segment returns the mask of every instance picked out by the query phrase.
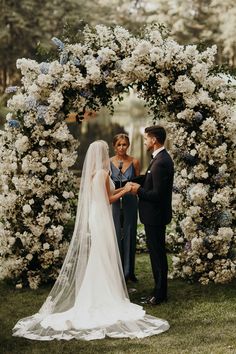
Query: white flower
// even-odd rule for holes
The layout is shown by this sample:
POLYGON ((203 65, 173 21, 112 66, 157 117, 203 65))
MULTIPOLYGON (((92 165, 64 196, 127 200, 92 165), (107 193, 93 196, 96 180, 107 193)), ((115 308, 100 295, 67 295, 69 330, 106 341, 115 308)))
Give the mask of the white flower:
POLYGON ((212 106, 213 105, 213 101, 212 100, 209 96, 209 95, 208 91, 205 90, 201 88, 197 94, 197 97, 200 103, 208 106, 212 106))
POLYGON ((177 93, 178 92, 192 95, 195 89, 195 84, 185 75, 180 75, 177 80, 174 87, 177 93))
POLYGON ((150 51, 152 48, 152 46, 150 42, 149 41, 141 40, 137 45, 133 52, 132 56, 138 58, 138 59, 146 56, 149 56, 150 51))
POLYGON ((16 94, 9 100, 8 101, 7 106, 11 109, 16 111, 19 110, 25 111, 27 107, 25 100, 25 96, 21 93, 17 94, 16 94))
POLYGON ((158 30, 152 30, 149 34, 149 36, 150 40, 156 44, 161 45, 163 44, 163 40, 161 34, 158 30))
POLYGON ((15 145, 15 146, 19 153, 21 153, 26 152, 29 148, 29 138, 26 136, 19 135, 21 136, 16 140, 15 145))
POLYGON ((71 198, 70 197, 70 193, 66 191, 64 191, 62 195, 65 199, 71 198))
POLYGON ((15 244, 16 239, 13 237, 10 237, 8 240, 10 246, 11 244, 11 246, 15 244))
POLYGON ((191 241, 191 247, 194 252, 200 252, 203 246, 203 240, 202 238, 194 237, 191 241))
POLYGON ((135 66, 135 62, 134 62, 133 58, 126 58, 124 59, 123 60, 121 66, 122 70, 126 73, 132 73, 133 70, 135 66))
POLYGON ((194 156, 198 153, 197 152, 196 149, 192 149, 190 152, 191 155, 194 156))
POLYGON ((29 204, 25 204, 23 207, 23 213, 27 214, 31 212, 32 210, 30 205, 29 204))
POLYGON ((208 259, 212 259, 213 257, 213 255, 210 251, 208 254, 207 252, 207 257, 208 259))
POLYGON ((30 253, 26 255, 26 259, 30 261, 33 259, 33 255, 30 253))
POLYGON ((39 143, 40 147, 41 146, 45 145, 45 140, 40 140, 39 143))
POLYGON ((209 274, 209 278, 212 279, 215 277, 215 272, 214 271, 210 271, 209 274))
POLYGON ((206 202, 207 193, 206 186, 205 187, 202 183, 198 183, 192 187, 189 192, 190 199, 193 201, 194 205, 200 205, 205 202, 206 202))
POLYGON ((57 163, 56 162, 52 162, 51 164, 50 162, 50 167, 53 171, 54 170, 57 168, 57 163))
POLYGON ((49 97, 48 102, 50 104, 50 108, 53 109, 57 110, 63 105, 64 99, 63 94, 60 92, 52 92, 49 97))
POLYGON ((56 140, 64 142, 70 140, 71 136, 71 135, 68 128, 65 123, 62 123, 50 136, 56 140))
POLYGON ((197 63, 196 65, 192 67, 191 72, 191 73, 195 80, 197 80, 201 83, 204 83, 207 77, 208 71, 208 67, 206 63, 197 63))
POLYGON ((150 50, 149 54, 150 58, 150 62, 156 63, 156 66, 160 67, 164 64, 162 60, 164 56, 164 51, 159 47, 152 47, 150 50))
POLYGON ((17 283, 15 287, 17 289, 22 289, 23 286, 22 283, 17 283))
POLYGON ((176 256, 172 256, 172 261, 174 266, 175 265, 180 262, 180 258, 176 256))
POLYGON ((92 59, 86 61, 86 66, 88 78, 95 83, 99 83, 101 80, 102 79, 99 64, 94 58, 90 58, 92 59))
POLYGON ((49 243, 44 243, 43 245, 43 249, 46 250, 50 249, 50 247, 49 243))
POLYGON ((204 121, 200 127, 200 128, 203 132, 208 134, 211 135, 215 135, 217 132, 217 128, 216 121, 212 118, 210 117, 208 118, 204 121))
POLYGON ((60 251, 58 250, 54 250, 54 257, 57 258, 59 257, 60 253, 60 251))
POLYGON ((228 227, 221 227, 223 228, 219 228, 218 231, 218 236, 223 238, 224 239, 228 241, 232 241, 230 240, 232 239, 234 234, 232 229, 228 227))
POLYGON ((189 266, 183 266, 183 273, 189 275, 191 275, 193 271, 193 269, 189 266))
POLYGON ((188 174, 187 175, 187 170, 186 169, 182 169, 181 172, 181 176, 185 178, 186 178, 188 174))
POLYGON ((184 242, 184 238, 182 237, 180 237, 176 240, 180 243, 183 243, 184 242))

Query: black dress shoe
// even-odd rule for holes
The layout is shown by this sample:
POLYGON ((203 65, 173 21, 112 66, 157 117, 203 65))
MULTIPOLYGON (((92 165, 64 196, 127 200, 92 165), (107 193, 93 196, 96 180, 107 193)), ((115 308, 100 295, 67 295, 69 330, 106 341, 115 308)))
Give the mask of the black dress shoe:
POLYGON ((145 296, 141 297, 141 301, 140 302, 142 305, 150 303, 149 302, 149 300, 154 296, 150 295, 152 296, 148 295, 150 296, 145 296))
POLYGON ((154 305, 160 305, 162 303, 167 302, 167 298, 166 297, 161 299, 159 298, 157 298, 155 296, 151 297, 148 301, 147 304, 154 305))

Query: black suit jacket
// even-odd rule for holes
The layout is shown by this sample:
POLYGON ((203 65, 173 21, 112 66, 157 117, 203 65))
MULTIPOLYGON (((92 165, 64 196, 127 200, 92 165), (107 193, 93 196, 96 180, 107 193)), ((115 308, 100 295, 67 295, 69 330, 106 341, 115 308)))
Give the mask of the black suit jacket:
POLYGON ((143 184, 138 190, 139 202, 139 211, 140 219, 143 224, 152 225, 164 225, 168 224, 171 220, 172 216, 172 193, 174 169, 173 161, 168 153, 165 149, 160 151, 157 155, 151 162, 146 173, 143 184))

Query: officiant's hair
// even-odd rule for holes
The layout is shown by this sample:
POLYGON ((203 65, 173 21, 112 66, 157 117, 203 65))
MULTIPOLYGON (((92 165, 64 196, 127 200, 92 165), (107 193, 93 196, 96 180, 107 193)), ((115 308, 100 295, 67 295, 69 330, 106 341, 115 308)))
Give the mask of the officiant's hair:
POLYGON ((145 133, 146 133, 150 136, 155 137, 159 143, 163 145, 166 139, 166 133, 165 128, 159 125, 153 125, 155 126, 150 126, 145 128, 145 133))
POLYGON ((130 145, 130 141, 128 135, 124 133, 118 133, 120 134, 116 134, 113 139, 113 146, 115 146, 118 140, 123 139, 127 142, 128 146, 130 145))

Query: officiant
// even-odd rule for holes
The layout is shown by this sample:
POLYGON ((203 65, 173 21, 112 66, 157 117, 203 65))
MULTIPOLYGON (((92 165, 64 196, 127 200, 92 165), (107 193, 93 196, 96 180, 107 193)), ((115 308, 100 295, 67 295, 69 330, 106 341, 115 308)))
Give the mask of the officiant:
MULTIPOLYGON (((137 226, 137 197, 130 192, 116 202, 112 204, 112 210, 118 244, 123 267, 123 270, 126 281, 138 282, 135 274, 135 256, 136 248, 137 226)), ((113 146, 115 154, 110 160, 111 168, 111 177, 118 189, 125 183, 140 175, 140 165, 137 159, 127 154, 127 151, 130 145, 129 137, 125 134, 116 134, 113 139, 113 146)))

